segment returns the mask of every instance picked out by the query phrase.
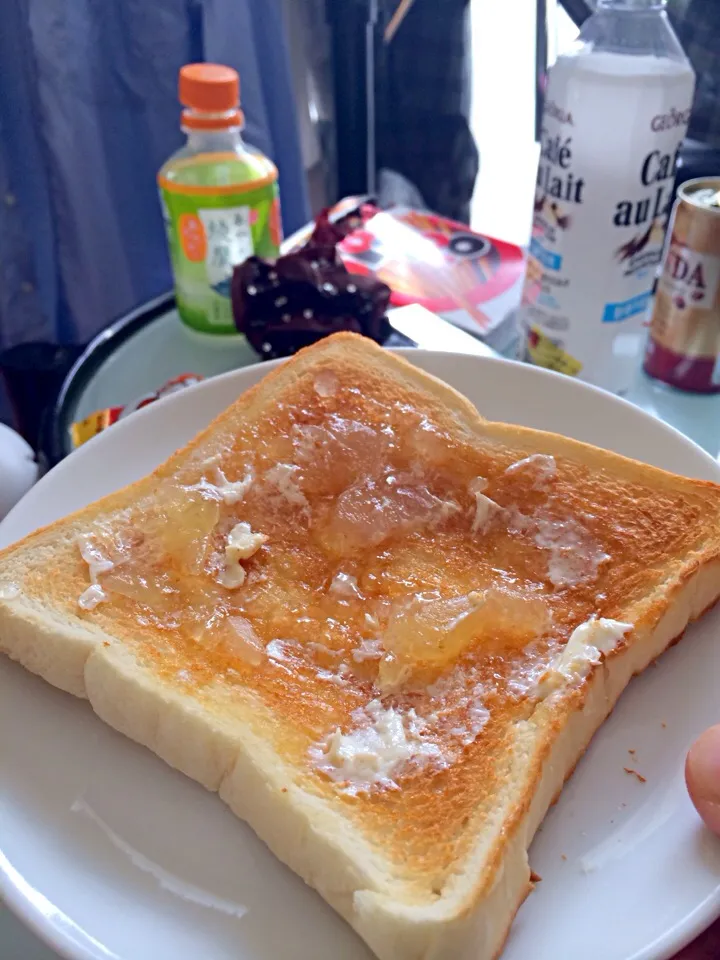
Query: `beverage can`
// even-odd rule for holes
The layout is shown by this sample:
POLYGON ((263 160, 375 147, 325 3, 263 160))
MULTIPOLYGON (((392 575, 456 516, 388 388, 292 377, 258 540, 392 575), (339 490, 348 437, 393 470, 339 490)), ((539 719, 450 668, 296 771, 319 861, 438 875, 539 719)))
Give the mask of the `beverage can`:
POLYGON ((673 212, 651 321, 644 368, 649 375, 683 390, 712 393, 720 391, 720 177, 690 180, 681 185, 673 212))

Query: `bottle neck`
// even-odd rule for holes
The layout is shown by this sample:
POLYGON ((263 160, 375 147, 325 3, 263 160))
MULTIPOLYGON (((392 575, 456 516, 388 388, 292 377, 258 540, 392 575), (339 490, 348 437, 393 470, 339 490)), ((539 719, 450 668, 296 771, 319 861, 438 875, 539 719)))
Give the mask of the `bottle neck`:
POLYGON ((241 135, 241 127, 197 130, 183 126, 183 130, 187 135, 187 147, 196 153, 215 152, 236 152, 244 147, 241 135))
POLYGON ((634 12, 638 11, 642 12, 661 11, 667 6, 667 0, 597 0, 596 6, 598 11, 610 10, 621 12, 634 12))
POLYGON ((680 43, 672 28, 666 10, 666 0, 599 0, 596 11, 583 25, 580 32, 580 40, 585 49, 597 53, 609 53, 633 56, 653 57, 657 61, 673 61, 689 71, 691 68, 680 43))
POLYGON ((181 120, 181 128, 188 136, 188 145, 194 152, 217 151, 236 151, 242 148, 241 132, 244 122, 243 112, 236 107, 229 110, 215 113, 189 108, 183 110, 181 120))

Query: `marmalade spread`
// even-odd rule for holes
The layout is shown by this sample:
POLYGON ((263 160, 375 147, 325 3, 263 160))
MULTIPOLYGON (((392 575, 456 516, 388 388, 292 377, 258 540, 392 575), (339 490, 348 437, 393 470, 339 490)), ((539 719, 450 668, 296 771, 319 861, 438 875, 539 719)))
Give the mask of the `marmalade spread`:
MULTIPOLYGON (((502 736, 506 724, 528 716, 534 699, 584 675, 577 664, 599 662, 598 647, 587 644, 567 666, 559 658, 572 633, 598 616, 610 618, 632 593, 636 566, 626 540, 639 541, 648 569, 685 530, 670 520, 650 534, 644 519, 657 507, 658 492, 597 476, 581 464, 517 450, 444 428, 402 396, 384 395, 344 382, 326 369, 300 379, 262 420, 243 422, 224 450, 204 459, 196 454, 172 475, 158 480, 151 494, 93 524, 80 538, 70 562, 77 573, 80 610, 115 635, 120 623, 143 663, 198 696, 220 682, 240 697, 249 690, 287 722, 282 749, 340 792, 369 794, 434 778, 502 736)), ((629 626, 621 623, 610 635, 619 643, 629 626)))

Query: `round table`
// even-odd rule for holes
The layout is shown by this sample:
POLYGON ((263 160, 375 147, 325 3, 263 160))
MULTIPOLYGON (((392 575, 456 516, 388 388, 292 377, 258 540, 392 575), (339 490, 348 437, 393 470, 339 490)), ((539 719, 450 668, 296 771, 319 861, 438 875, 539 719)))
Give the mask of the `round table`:
MULTIPOLYGON (((198 334, 184 326, 178 317, 173 294, 167 294, 137 309, 102 331, 89 345, 67 376, 56 403, 42 446, 43 458, 50 467, 72 451, 71 425, 100 410, 132 403, 155 391, 168 381, 185 373, 197 374, 205 378, 259 362, 261 358, 242 335, 216 336, 198 334)), ((494 351, 478 340, 418 306, 406 306, 390 310, 388 314, 398 329, 393 329, 383 344, 388 347, 425 347, 493 355, 494 351)))
MULTIPOLYGON (((160 387, 165 382, 184 373, 193 373, 208 377, 257 362, 259 358, 244 337, 212 337, 195 333, 184 326, 179 320, 172 295, 166 295, 139 309, 111 326, 93 341, 68 375, 55 408, 48 451, 49 462, 53 464, 71 452, 70 425, 98 410, 130 403, 160 387)), ((627 398, 655 416, 669 423, 694 440, 714 457, 720 455, 720 394, 706 395, 685 393, 652 380, 639 370, 627 398)), ((387 346, 410 345, 411 341, 394 334, 387 346)))

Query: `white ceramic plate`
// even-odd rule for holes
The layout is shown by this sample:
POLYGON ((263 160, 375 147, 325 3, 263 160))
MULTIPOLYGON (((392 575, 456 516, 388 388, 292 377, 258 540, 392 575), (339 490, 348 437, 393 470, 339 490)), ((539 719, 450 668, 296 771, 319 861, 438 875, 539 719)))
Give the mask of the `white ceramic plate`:
MULTIPOLYGON (((66 958, 159 960, 369 960, 369 951, 319 897, 279 863, 218 799, 102 724, 88 708, 0 657, 0 893, 25 922, 66 958)), ((719 610, 708 615, 653 669, 633 684, 597 737, 545 823, 531 851, 531 864, 543 879, 518 915, 502 960, 658 960, 669 957, 720 913, 720 845, 702 830, 683 789, 682 768, 686 747, 703 728, 720 719, 719 610), (634 767, 648 780, 643 784, 622 768, 634 767)), ((409 359, 454 384, 487 416, 565 433, 683 474, 720 481, 720 467, 689 440, 624 401, 570 380, 510 362, 416 351, 409 359)), ((141 411, 74 453, 32 490, 0 527, 0 542, 6 543, 145 474, 270 369, 267 365, 226 374, 141 411)))

